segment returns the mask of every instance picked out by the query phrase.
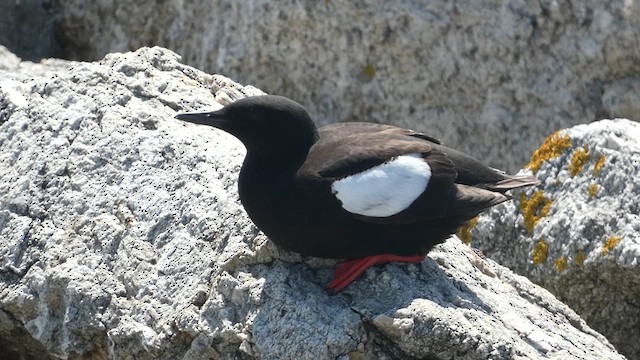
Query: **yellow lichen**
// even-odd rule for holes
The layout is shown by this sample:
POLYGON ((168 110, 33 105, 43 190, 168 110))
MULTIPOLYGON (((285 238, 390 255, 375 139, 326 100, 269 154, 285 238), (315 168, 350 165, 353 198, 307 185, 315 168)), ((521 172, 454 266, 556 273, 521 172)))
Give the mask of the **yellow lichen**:
POLYGON ((588 147, 586 144, 583 148, 579 148, 573 153, 569 168, 570 174, 573 178, 581 171, 584 165, 589 158, 588 147))
POLYGON ((589 185, 588 190, 589 199, 591 199, 595 197, 599 191, 600 188, 601 187, 597 184, 594 183, 589 185))
POLYGON ((543 143, 533 154, 527 167, 531 169, 534 173, 538 171, 543 163, 548 160, 559 156, 567 149, 571 147, 571 141, 569 135, 562 136, 559 130, 545 139, 543 143))
POLYGON ((614 235, 615 236, 611 236, 606 240, 602 250, 602 255, 606 255, 615 247, 621 242, 622 238, 622 237, 614 235))
POLYGON ((597 160, 594 166, 593 172, 593 176, 596 177, 599 175, 604 165, 605 161, 605 157, 604 155, 600 155, 597 160))
POLYGON ((548 252, 548 246, 546 242, 544 240, 540 239, 536 244, 534 247, 532 257, 533 264, 538 265, 543 263, 546 261, 548 252))
POLYGON ((543 191, 539 190, 532 194, 531 198, 527 199, 523 192, 520 196, 520 208, 523 213, 524 221, 524 226, 531 234, 537 222, 544 217, 548 215, 552 204, 551 200, 545 196, 543 191))
POLYGON ((471 243, 471 231, 478 223, 478 217, 474 217, 476 218, 471 219, 468 224, 466 224, 459 230, 458 235, 462 242, 468 245, 469 244, 471 243))
POLYGON ((581 250, 577 252, 575 257, 574 262, 577 266, 581 267, 583 266, 586 259, 586 253, 583 251, 581 250))
POLYGON ((565 257, 563 256, 562 256, 554 261, 554 265, 558 272, 560 272, 564 271, 568 269, 567 261, 565 257))
POLYGON ((363 69, 363 73, 369 78, 371 79, 372 78, 376 75, 376 70, 375 66, 371 64, 367 64, 363 69))

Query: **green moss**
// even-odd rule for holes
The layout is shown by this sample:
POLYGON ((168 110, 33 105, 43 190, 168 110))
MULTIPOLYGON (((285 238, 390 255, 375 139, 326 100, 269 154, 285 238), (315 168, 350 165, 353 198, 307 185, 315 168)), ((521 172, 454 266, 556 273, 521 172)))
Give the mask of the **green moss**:
POLYGON ((374 65, 370 64, 368 64, 363 68, 363 72, 367 77, 371 79, 375 77, 377 71, 374 65))

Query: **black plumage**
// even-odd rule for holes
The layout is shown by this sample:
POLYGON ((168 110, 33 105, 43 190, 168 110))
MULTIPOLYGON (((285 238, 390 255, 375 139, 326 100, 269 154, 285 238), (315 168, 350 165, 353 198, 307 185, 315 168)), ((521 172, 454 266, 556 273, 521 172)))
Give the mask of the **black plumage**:
MULTIPOLYGON (((273 242, 285 249, 309 256, 357 260, 346 263, 336 271, 336 280, 329 286, 336 290, 343 288, 369 266, 389 261, 419 261, 434 246, 442 242, 485 209, 508 200, 506 190, 538 184, 536 177, 525 175, 512 176, 491 168, 471 157, 441 144, 439 140, 425 134, 388 125, 369 123, 338 123, 317 129, 306 111, 300 104, 283 97, 266 95, 241 99, 215 112, 179 114, 177 119, 219 128, 240 139, 248 150, 239 177, 239 193, 241 202, 252 220, 273 242), (415 196, 408 207, 387 216, 368 216, 366 210, 360 213, 347 211, 338 197, 334 183, 391 162, 413 153, 412 165, 399 168, 398 172, 410 172, 415 179, 427 181, 426 188, 415 196), (416 156, 429 167, 416 162, 416 156)), ((384 204, 377 204, 377 194, 369 194, 370 198, 356 198, 386 209, 384 204)))

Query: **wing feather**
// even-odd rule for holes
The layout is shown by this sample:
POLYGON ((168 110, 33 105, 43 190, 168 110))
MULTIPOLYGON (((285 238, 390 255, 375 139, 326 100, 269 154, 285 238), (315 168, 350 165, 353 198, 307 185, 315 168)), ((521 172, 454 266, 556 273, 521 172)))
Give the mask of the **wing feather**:
MULTIPOLYGON (((404 224, 425 222, 447 217, 472 218, 485 209, 510 199, 501 193, 464 184, 473 174, 465 174, 461 184, 456 165, 470 165, 471 169, 478 169, 477 161, 442 146, 438 140, 423 134, 387 125, 352 123, 343 123, 320 128, 320 140, 311 149, 304 164, 298 172, 298 180, 315 184, 317 189, 334 195, 328 197, 344 210, 346 214, 361 221, 382 224, 404 224), (346 201, 362 201, 364 205, 357 207, 344 206, 332 185, 341 180, 362 173, 410 154, 418 155, 428 166, 430 171, 427 186, 419 195, 413 191, 408 195, 402 191, 391 191, 386 183, 381 186, 364 186, 354 194, 359 200, 341 198, 346 201), (389 210, 377 212, 371 209, 376 206, 380 206, 377 201, 389 196, 408 196, 412 196, 409 206, 397 212, 389 210), (381 192, 382 194, 366 192, 381 192)), ((412 182, 401 177, 392 184, 396 186, 414 186, 412 182)), ((503 179, 500 175, 489 174, 503 179)))

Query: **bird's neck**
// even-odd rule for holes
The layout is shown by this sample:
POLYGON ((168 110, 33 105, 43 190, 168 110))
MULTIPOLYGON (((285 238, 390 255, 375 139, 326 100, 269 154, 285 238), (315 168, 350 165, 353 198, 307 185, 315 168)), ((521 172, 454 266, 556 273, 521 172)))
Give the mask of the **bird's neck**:
POLYGON ((239 183, 240 191, 245 193, 254 192, 262 194, 261 197, 265 197, 271 194, 282 194, 292 189, 292 185, 295 179, 296 173, 303 161, 295 159, 288 159, 284 156, 275 158, 271 156, 266 157, 252 152, 248 152, 242 166, 239 178, 239 183))
POLYGON ((262 206, 267 207, 278 201, 285 202, 291 197, 295 189, 295 182, 296 174, 304 162, 312 143, 308 142, 290 142, 286 143, 269 144, 271 146, 247 147, 247 153, 242 166, 239 178, 239 190, 241 199, 251 199, 262 206))
POLYGON ((293 175, 302 166, 313 143, 279 143, 253 148, 247 147, 247 154, 244 161, 243 168, 248 166, 256 170, 261 170, 269 174, 276 173, 289 172, 293 171, 293 175))
POLYGON ((271 224, 280 222, 287 216, 282 210, 287 208, 284 206, 294 197, 295 185, 295 175, 297 168, 290 166, 283 166, 283 164, 264 161, 259 157, 255 157, 248 153, 241 170, 238 181, 238 190, 242 204, 254 223, 268 234, 271 224))

